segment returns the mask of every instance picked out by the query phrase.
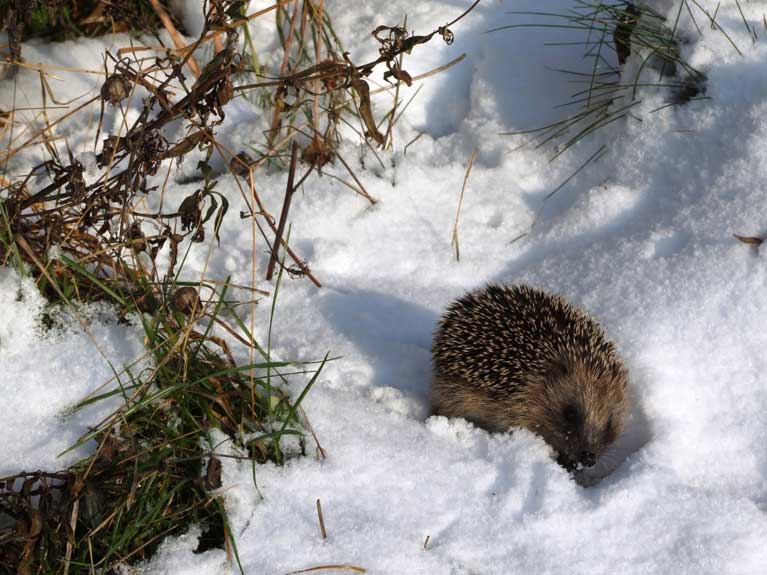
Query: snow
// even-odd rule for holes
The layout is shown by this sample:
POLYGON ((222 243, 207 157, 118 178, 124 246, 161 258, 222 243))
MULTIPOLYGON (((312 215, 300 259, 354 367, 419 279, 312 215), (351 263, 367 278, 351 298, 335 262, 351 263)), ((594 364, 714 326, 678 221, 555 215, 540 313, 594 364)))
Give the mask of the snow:
POLYGON ((43 328, 42 317, 45 302, 32 281, 21 278, 8 268, 0 268, 0 307, 3 317, 0 330, 0 409, 3 414, 3 436, 0 460, 0 477, 38 469, 55 471, 77 461, 88 453, 83 449, 73 450, 60 459, 56 456, 72 446, 92 425, 111 413, 120 404, 106 401, 68 416, 64 416, 75 404, 110 380, 116 375, 109 363, 120 373, 122 365, 130 364, 143 355, 143 342, 136 328, 115 325, 114 314, 97 306, 77 311, 80 317, 89 320, 86 332, 71 313, 54 314, 51 327, 43 328))
MULTIPOLYGON (((665 103, 665 93, 646 90, 636 112, 641 119, 613 123, 551 164, 552 148, 516 150, 522 138, 498 135, 559 120, 574 86, 552 68, 583 68, 589 65, 572 46, 543 47, 545 42, 570 40, 573 34, 547 29, 485 30, 518 21, 506 11, 541 10, 541 2, 484 3, 453 28, 457 39, 450 47, 436 39, 405 57, 405 69, 415 76, 467 52, 467 60, 427 81, 395 131, 395 152, 381 155, 383 168, 366 148, 350 140, 340 151, 378 204, 373 206, 333 179, 312 177, 293 201, 291 242, 325 286, 319 290, 304 279, 286 280, 279 299, 272 340, 278 358, 317 359, 327 351, 342 358, 329 363, 303 405, 328 458, 303 457, 280 467, 269 464, 257 468, 258 495, 248 465, 225 458, 223 492, 245 573, 282 573, 323 565, 355 565, 380 574, 674 573, 759 574, 767 567, 767 263, 764 251, 739 243, 731 234, 764 235, 767 224, 767 46, 762 25, 764 2, 740 3, 760 39, 752 43, 734 3, 722 4, 717 16, 743 55, 695 9, 701 36, 685 12, 680 21, 684 57, 707 73, 707 99, 651 112, 665 103), (594 476, 577 483, 551 459, 549 447, 528 432, 491 435, 463 421, 429 416, 430 337, 441 311, 453 297, 488 281, 527 282, 560 293, 598 317, 629 366, 634 400, 629 428, 594 476), (467 186, 459 224, 461 261, 454 261, 451 236, 466 165, 474 147, 480 149, 467 186), (606 142, 607 152, 551 197, 544 199, 606 142), (315 507, 320 498, 329 538, 322 540, 315 507), (404 154, 403 146, 423 132, 404 154)), ((29 285, 6 270, 0 276, 0 409, 3 414, 0 474, 35 467, 59 468, 65 461, 54 458, 96 416, 70 421, 58 414, 113 375, 78 323, 69 324, 67 336, 44 334, 37 325, 42 303, 29 285)), ((329 1, 335 27, 356 63, 376 57, 369 30, 408 18, 408 27, 422 34, 458 15, 469 3, 370 0, 348 9, 329 1)), ((210 262, 207 244, 192 248, 185 271, 250 283, 250 225, 237 217, 243 205, 235 180, 225 174, 217 187, 233 202, 210 262)), ((152 574, 238 572, 221 549, 195 556, 192 533, 168 541, 144 570, 152 574)), ((126 44, 121 36, 66 44, 66 50, 39 43, 24 50, 29 60, 98 70, 101 50, 126 44)), ((101 318, 88 325, 92 335, 115 366, 142 355, 140 336, 101 318)), ((221 135, 236 149, 256 138, 259 115, 242 99, 228 113, 221 135)), ((279 213, 284 191, 284 173, 258 173, 259 192, 271 213, 279 213)), ((94 122, 62 128, 76 154, 92 153, 94 122)), ((165 201, 174 206, 197 187, 181 181, 196 162, 189 158, 168 186, 165 201)), ((39 75, 23 71, 16 84, 17 97, 32 107, 39 99, 39 75)), ((78 83, 54 83, 59 99, 78 96, 99 79, 61 72, 78 83)), ((275 45, 267 21, 256 21, 251 28, 258 46, 275 45)), ((192 2, 176 2, 187 29, 201 25, 192 2)), ((256 338, 266 340, 269 301, 256 309, 256 338)), ((18 157, 17 175, 33 162, 30 151, 18 157)), ((545 3, 552 12, 572 5, 561 0, 545 3)), ((266 254, 257 245, 258 270, 265 270, 266 254)), ((9 101, 11 82, 0 87, 3 102, 9 101)), ((654 3, 674 15, 676 2, 654 3)), ((391 102, 379 95, 379 114, 391 102)), ((700 2, 713 14, 717 2, 700 2)))

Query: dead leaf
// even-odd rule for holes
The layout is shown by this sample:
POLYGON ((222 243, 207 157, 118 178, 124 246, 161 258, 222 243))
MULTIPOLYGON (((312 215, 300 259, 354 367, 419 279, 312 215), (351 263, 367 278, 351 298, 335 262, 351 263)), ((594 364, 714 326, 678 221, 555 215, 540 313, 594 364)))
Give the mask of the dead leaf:
POLYGON ((369 86, 364 80, 358 78, 351 81, 351 84, 360 99, 359 110, 367 130, 368 135, 381 145, 386 141, 384 135, 378 131, 372 111, 369 86))
POLYGON ((758 246, 762 244, 765 240, 765 239, 761 237, 749 236, 743 236, 736 234, 732 235, 741 242, 750 245, 754 245, 758 246))
POLYGON ((206 490, 211 491, 220 488, 222 484, 221 477, 222 464, 220 460, 212 455, 211 455, 207 463, 206 476, 205 474, 204 485, 206 490))

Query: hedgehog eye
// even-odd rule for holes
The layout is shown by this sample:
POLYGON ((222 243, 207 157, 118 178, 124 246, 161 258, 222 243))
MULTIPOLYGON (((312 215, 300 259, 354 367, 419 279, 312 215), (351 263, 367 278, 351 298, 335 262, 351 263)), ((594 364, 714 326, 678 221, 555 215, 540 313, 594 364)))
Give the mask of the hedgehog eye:
POLYGON ((612 417, 610 417, 605 427, 604 431, 604 435, 605 443, 611 443, 615 438, 615 431, 612 417))
POLYGON ((556 361, 549 366, 549 374, 552 378, 556 380, 564 378, 569 374, 570 369, 567 362, 561 361, 556 361))
POLYGON ((580 421, 580 414, 577 407, 573 404, 569 404, 564 407, 562 414, 565 421, 574 426, 576 426, 580 421))

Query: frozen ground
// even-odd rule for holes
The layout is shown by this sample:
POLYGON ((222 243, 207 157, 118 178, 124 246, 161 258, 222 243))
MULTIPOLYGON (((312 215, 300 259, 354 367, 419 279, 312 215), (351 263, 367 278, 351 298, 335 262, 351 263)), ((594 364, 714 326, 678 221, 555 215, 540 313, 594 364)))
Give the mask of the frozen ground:
MULTIPOLYGON (((749 38, 735 3, 722 3, 717 16, 743 55, 694 8, 702 36, 683 12, 679 27, 692 42, 682 47, 687 60, 707 73, 709 99, 655 112, 668 94, 647 91, 637 112, 642 121, 617 122, 551 165, 551 149, 511 152, 521 140, 497 133, 530 128, 563 117, 554 108, 574 91, 566 76, 546 69, 589 65, 572 46, 544 47, 545 42, 573 39, 553 30, 523 29, 486 34, 487 29, 515 21, 507 10, 561 9, 570 3, 561 2, 484 2, 454 29, 457 41, 449 47, 433 41, 405 60, 405 69, 416 75, 467 51, 467 60, 427 82, 398 128, 395 154, 383 155, 383 169, 362 145, 345 147, 368 191, 382 201, 374 207, 330 178, 312 178, 293 202, 291 241, 326 287, 317 290, 306 280, 287 281, 276 314, 273 344, 280 358, 316 359, 329 350, 344 357, 328 366, 303 405, 328 456, 323 462, 307 456, 284 467, 260 466, 257 473, 262 502, 253 488, 249 465, 225 464, 225 495, 245 573, 277 574, 327 564, 352 564, 380 574, 655 573, 760 574, 767 568, 767 264, 764 252, 736 241, 731 234, 767 234, 767 47, 762 19, 766 2, 740 3, 759 40, 749 38), (491 436, 463 421, 428 416, 429 346, 434 323, 450 299, 489 280, 532 283, 563 294, 598 317, 627 360, 635 399, 631 426, 601 471, 616 470, 592 487, 581 487, 550 459, 546 444, 526 432, 491 436), (480 150, 466 192, 460 223, 461 261, 455 262, 449 243, 466 162, 475 146, 480 150), (607 141, 609 151, 543 205, 544 198, 607 141), (321 500, 329 537, 321 539, 314 502, 321 500), (514 243, 543 208, 533 232, 514 243), (419 132, 425 132, 404 154, 401 148, 419 132)), ((40 303, 26 286, 18 303, 18 279, 0 271, 0 398, 3 416, 0 471, 62 465, 54 456, 85 424, 56 417, 63 408, 111 376, 100 354, 74 324, 68 337, 40 341, 33 325, 40 303)), ((395 24, 408 14, 408 26, 422 34, 459 13, 468 3, 376 0, 347 9, 330 2, 336 28, 356 62, 375 54, 367 33, 380 24, 395 24)), ((239 191, 227 175, 217 189, 228 190, 233 203, 209 275, 250 282, 250 227, 237 219, 239 191)), ((168 541, 146 572, 216 574, 229 571, 223 550, 194 555, 193 536, 168 541)), ((122 37, 72 44, 66 51, 41 45, 24 48, 28 59, 98 69, 98 49, 126 42, 122 37)), ((96 318, 89 329, 107 356, 120 363, 140 355, 139 337, 96 318)), ((235 145, 251 139, 256 121, 244 102, 230 115, 226 137, 235 145)), ((259 190, 272 212, 280 211, 285 175, 260 175, 259 190)), ((38 78, 30 73, 19 79, 17 97, 33 102, 39 97, 38 78)), ((79 126, 70 133, 76 153, 90 153, 93 128, 79 126)), ((94 79, 56 87, 62 97, 80 95, 94 79)), ((195 185, 176 182, 169 189, 171 203, 188 195, 195 185)), ((187 271, 203 268, 207 245, 194 252, 187 271)), ((253 25, 265 47, 272 40, 266 21, 253 25)), ((257 311, 257 332, 266 334, 267 304, 257 311)), ((10 95, 7 81, 0 89, 4 104, 10 95)), ((670 12, 676 2, 655 3, 670 12)), ((717 2, 700 2, 713 14, 717 2)))

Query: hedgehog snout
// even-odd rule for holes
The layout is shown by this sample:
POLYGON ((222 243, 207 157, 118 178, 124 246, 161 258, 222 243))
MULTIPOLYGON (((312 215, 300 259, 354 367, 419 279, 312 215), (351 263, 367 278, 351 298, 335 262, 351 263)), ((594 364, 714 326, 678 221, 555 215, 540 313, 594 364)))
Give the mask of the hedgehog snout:
POLYGON ((569 457, 565 454, 560 454, 557 460, 557 462, 567 470, 571 472, 581 469, 595 467, 597 460, 597 455, 590 451, 582 451, 574 458, 569 457))
POLYGON ((578 461, 585 467, 593 467, 596 463, 597 459, 595 454, 591 451, 583 450, 579 455, 578 461))
POLYGON ((552 437, 550 443, 559 451, 559 463, 568 470, 573 470, 579 468, 589 468, 595 466, 600 455, 606 446, 602 434, 583 421, 579 421, 573 430, 571 422, 565 422, 565 428, 557 438, 552 437))
POLYGON ((570 471, 579 468, 589 468, 595 466, 597 462, 599 450, 598 446, 591 446, 582 443, 579 445, 572 442, 559 451, 558 463, 570 471))

